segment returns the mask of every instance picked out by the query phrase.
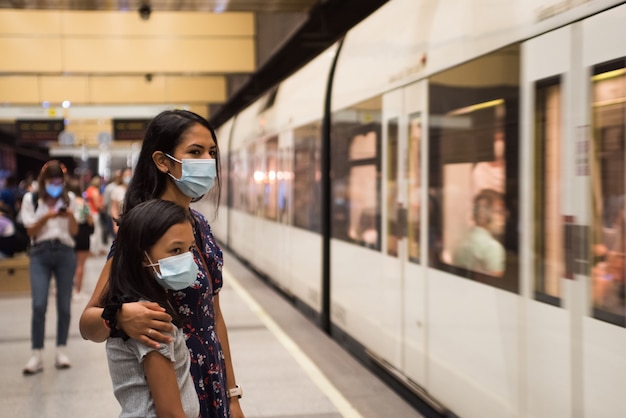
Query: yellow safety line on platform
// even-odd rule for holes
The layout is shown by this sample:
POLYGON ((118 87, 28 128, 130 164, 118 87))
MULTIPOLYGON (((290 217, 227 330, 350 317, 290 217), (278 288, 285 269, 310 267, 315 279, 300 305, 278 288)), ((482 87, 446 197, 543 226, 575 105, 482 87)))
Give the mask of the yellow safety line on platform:
POLYGON ((313 362, 283 330, 250 295, 235 278, 224 267, 222 275, 226 278, 225 282, 232 286, 237 293, 264 324, 269 331, 273 334, 305 371, 322 392, 327 396, 343 417, 350 418, 363 418, 361 414, 357 411, 324 375, 318 367, 313 362))

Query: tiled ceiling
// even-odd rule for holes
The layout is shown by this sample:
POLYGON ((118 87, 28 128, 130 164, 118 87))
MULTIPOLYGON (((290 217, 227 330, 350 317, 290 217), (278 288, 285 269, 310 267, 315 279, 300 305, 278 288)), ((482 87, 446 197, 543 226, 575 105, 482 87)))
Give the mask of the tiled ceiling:
POLYGON ((164 11, 179 11, 232 12, 293 12, 297 13, 308 12, 318 0, 0 0, 0 9, 27 9, 62 10, 138 10, 141 5, 149 4, 153 12, 164 11))

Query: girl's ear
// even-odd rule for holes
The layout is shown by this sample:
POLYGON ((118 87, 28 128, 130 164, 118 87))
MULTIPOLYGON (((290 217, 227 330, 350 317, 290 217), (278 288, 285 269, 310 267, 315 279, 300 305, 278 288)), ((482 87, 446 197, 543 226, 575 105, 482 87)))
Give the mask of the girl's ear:
POLYGON ((167 163, 168 159, 164 154, 162 151, 155 151, 152 155, 152 157, 153 161, 157 168, 157 169, 163 173, 167 173, 170 171, 168 166, 167 163))

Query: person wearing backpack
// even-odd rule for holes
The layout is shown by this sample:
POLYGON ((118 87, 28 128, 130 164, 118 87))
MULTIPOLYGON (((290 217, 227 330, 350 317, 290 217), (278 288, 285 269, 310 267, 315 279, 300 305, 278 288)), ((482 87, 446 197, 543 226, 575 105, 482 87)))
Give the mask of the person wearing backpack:
POLYGON ((65 352, 70 322, 70 309, 76 261, 74 236, 78 233, 78 225, 74 216, 75 210, 75 195, 66 189, 66 167, 57 160, 49 160, 42 168, 38 177, 38 186, 37 199, 33 199, 33 192, 26 193, 23 198, 21 212, 22 221, 31 239, 30 258, 30 279, 32 299, 31 342, 33 353, 23 369, 25 375, 37 374, 43 370, 42 351, 44 347, 45 324, 49 287, 53 274, 56 282, 57 328, 55 366, 59 369, 70 368, 70 362, 65 352))

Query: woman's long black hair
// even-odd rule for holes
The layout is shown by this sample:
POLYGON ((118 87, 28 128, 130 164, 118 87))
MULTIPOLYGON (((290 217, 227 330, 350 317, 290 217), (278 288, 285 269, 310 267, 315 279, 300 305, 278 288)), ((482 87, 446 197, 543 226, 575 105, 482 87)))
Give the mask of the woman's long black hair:
MULTIPOLYGON (((181 142, 186 132, 195 124, 199 124, 208 129, 217 147, 217 140, 214 130, 206 119, 192 112, 185 110, 168 110, 160 113, 147 126, 137 164, 134 170, 132 179, 125 194, 124 205, 124 211, 129 210, 144 201, 161 197, 165 190, 168 181, 172 181, 168 175, 159 171, 153 162, 152 155, 156 150, 173 155, 175 149, 181 142)), ((221 189, 219 148, 218 146, 216 158, 217 177, 215 186, 216 190, 210 194, 215 197, 216 209, 219 205, 219 198, 221 189)))
POLYGON ((172 202, 159 199, 153 199, 139 204, 124 214, 122 218, 116 239, 115 249, 112 261, 108 286, 100 302, 100 306, 104 306, 122 301, 127 302, 140 300, 146 300, 159 303, 172 316, 174 325, 181 326, 181 321, 180 317, 169 302, 166 290, 154 278, 152 267, 148 268, 144 266, 145 254, 173 225, 191 222, 187 209, 172 202))

